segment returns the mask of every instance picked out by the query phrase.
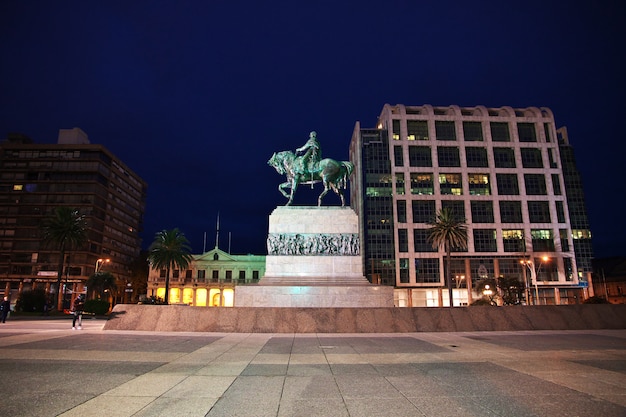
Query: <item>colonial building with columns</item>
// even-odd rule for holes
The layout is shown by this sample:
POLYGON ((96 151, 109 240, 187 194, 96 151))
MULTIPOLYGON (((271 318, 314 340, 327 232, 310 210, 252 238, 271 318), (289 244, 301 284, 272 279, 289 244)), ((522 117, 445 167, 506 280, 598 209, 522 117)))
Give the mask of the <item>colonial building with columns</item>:
MULTIPOLYGON (((232 255, 217 248, 198 255, 193 255, 193 260, 186 270, 172 270, 169 285, 170 290, 169 299, 170 304, 185 304, 193 306, 210 307, 222 306, 231 308, 234 304, 235 290, 236 285, 256 284, 265 272, 265 255, 232 255)), ((164 299, 165 293, 166 270, 151 269, 148 278, 148 296, 164 299)))

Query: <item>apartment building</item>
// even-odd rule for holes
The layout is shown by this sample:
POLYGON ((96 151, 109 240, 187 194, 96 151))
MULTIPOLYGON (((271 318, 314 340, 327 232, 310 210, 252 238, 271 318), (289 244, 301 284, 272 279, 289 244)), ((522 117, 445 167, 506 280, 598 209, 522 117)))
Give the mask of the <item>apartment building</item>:
POLYGON ((0 291, 14 302, 22 291, 36 288, 44 289, 51 295, 63 290, 66 308, 76 293, 85 292, 85 282, 97 269, 110 272, 117 278, 122 292, 130 278, 130 269, 141 248, 140 232, 142 227, 147 188, 147 184, 118 158, 102 145, 90 143, 87 135, 80 128, 60 129, 57 144, 37 144, 24 135, 12 134, 0 144, 0 291), (58 249, 43 244, 41 230, 41 221, 58 206, 76 207, 86 217, 88 228, 88 244, 66 254, 63 283, 61 288, 56 288, 58 257, 58 249))

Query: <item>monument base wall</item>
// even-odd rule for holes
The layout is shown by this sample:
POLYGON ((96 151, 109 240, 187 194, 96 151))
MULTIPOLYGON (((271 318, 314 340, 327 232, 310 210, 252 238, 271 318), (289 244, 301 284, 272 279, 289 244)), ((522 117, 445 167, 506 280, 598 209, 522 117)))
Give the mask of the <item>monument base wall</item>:
POLYGON ((393 287, 385 286, 363 285, 310 285, 306 286, 290 285, 251 285, 236 287, 234 303, 235 307, 393 307, 393 287))
POLYGON ((626 305, 517 306, 495 307, 491 306, 412 308, 264 308, 204 307, 118 304, 114 308, 103 330, 161 331, 166 332, 273 333, 391 333, 414 332, 449 332, 557 330, 626 329, 626 305))

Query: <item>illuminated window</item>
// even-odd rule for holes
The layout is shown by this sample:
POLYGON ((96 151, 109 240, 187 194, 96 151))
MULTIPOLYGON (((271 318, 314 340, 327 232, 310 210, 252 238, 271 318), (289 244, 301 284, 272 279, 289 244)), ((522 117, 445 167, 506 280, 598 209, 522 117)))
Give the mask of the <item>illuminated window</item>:
POLYGON ((23 189, 23 185, 21 184, 16 184, 14 185, 13 186, 13 191, 22 191, 23 189))
POLYGON ((532 247, 533 251, 537 252, 548 251, 555 251, 554 238, 553 231, 549 229, 531 229, 532 247))
POLYGON ((427 121, 413 120, 407 120, 407 128, 408 140, 428 140, 429 138, 427 121))
POLYGON ((411 189, 411 194, 424 195, 432 195, 434 192, 433 178, 433 174, 415 173, 410 173, 411 189))
POLYGON ((572 235, 573 239, 591 239, 591 231, 587 229, 575 229, 573 230, 572 231, 572 235))
POLYGON ((470 195, 491 195, 489 176, 489 174, 468 174, 469 191, 470 195))
POLYGON ((524 252, 525 248, 524 239, 524 235, 523 230, 515 229, 510 229, 508 230, 502 230, 503 243, 503 247, 505 252, 524 252))
POLYGON ((405 184, 404 173, 397 173, 395 174, 396 182, 396 194, 400 195, 404 195, 405 193, 405 184))
POLYGON ((439 174, 440 193, 443 195, 462 195, 462 185, 461 174, 439 174))
POLYGON ((393 128, 392 136, 393 140, 400 140, 400 120, 395 119, 393 120, 392 121, 392 130, 393 128))

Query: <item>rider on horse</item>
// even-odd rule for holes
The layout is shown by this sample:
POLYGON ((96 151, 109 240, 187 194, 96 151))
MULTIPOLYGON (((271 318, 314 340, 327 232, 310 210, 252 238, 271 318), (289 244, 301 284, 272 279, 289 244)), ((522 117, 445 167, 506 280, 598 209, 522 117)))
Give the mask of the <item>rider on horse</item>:
POLYGON ((306 151, 306 152, 302 157, 302 165, 298 167, 302 174, 312 174, 318 169, 318 165, 321 159, 321 147, 319 142, 316 137, 316 132, 312 131, 307 142, 301 147, 296 150, 296 154, 306 151))

